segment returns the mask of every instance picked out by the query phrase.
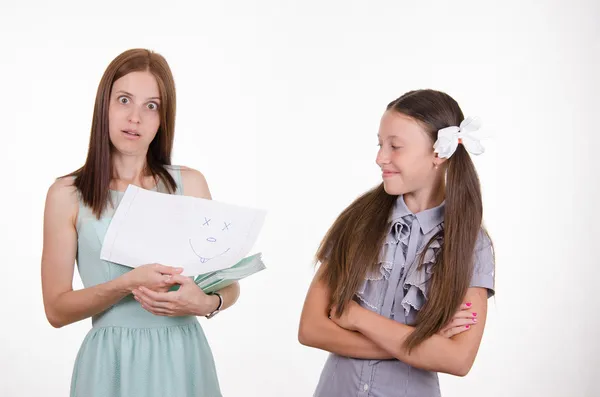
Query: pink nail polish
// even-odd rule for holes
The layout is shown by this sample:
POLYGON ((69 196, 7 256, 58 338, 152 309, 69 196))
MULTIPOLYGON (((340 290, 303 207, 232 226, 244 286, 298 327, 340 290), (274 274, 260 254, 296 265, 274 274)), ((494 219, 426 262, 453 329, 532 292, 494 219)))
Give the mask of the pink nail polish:
POLYGON ((472 320, 474 321, 472 322, 477 323, 478 320, 476 318, 472 320))
POLYGON ((470 325, 468 325, 464 326, 468 329, 470 328, 470 325))
POLYGON ((477 313, 475 312, 473 312, 473 316, 476 317, 477 315, 477 313))
POLYGON ((471 305, 471 303, 469 302, 465 304, 467 305, 465 306, 470 307, 471 305))

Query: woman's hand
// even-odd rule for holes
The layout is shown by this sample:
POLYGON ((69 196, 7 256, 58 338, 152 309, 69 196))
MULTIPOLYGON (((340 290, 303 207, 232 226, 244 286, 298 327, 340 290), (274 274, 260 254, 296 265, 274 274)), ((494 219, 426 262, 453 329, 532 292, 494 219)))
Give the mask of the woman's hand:
POLYGON ((219 298, 215 295, 206 295, 195 283, 191 278, 178 275, 174 275, 169 282, 171 285, 176 284, 180 284, 180 288, 176 291, 164 292, 155 292, 146 287, 142 286, 132 291, 135 298, 142 306, 146 310, 155 315, 164 316, 185 316, 189 315, 204 316, 213 312, 219 305, 219 298))
POLYGON ((166 291, 174 284, 171 280, 172 276, 179 275, 183 270, 183 268, 178 268, 156 264, 149 264, 137 267, 121 276, 126 286, 126 289, 131 292, 137 288, 142 286, 155 291, 166 291))
POLYGON ((439 335, 448 338, 450 338, 456 335, 469 330, 471 326, 477 323, 477 313, 473 312, 471 308, 471 303, 463 303, 450 322, 437 333, 439 335))

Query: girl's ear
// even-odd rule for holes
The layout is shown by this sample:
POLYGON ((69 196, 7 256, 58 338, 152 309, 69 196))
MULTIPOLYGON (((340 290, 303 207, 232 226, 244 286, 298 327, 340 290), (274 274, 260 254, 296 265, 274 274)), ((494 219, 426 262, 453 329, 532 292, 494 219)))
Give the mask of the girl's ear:
POLYGON ((440 158, 437 153, 434 154, 433 165, 435 169, 436 167, 436 169, 448 160, 447 158, 440 158))

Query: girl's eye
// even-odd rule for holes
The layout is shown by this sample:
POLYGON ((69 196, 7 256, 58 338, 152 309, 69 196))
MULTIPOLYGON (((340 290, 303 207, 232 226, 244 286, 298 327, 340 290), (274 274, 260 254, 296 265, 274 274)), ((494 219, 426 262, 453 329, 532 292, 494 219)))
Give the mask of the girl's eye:
POLYGON ((157 110, 158 108, 158 104, 154 102, 149 102, 151 103, 148 103, 147 107, 149 108, 147 109, 153 110, 157 110))
POLYGON ((129 98, 128 98, 124 96, 120 96, 118 99, 119 102, 123 104, 125 104, 129 103, 129 98))

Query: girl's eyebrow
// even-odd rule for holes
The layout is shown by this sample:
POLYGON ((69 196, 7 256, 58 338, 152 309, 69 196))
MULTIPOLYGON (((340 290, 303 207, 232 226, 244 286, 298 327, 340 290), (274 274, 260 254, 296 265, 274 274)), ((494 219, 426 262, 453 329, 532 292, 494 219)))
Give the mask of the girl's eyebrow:
MULTIPOLYGON (((387 139, 395 139, 393 138, 401 139, 401 137, 397 135, 391 135, 386 138, 387 139)), ((377 135, 378 139, 381 139, 381 137, 378 133, 377 135)))

